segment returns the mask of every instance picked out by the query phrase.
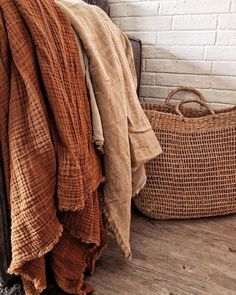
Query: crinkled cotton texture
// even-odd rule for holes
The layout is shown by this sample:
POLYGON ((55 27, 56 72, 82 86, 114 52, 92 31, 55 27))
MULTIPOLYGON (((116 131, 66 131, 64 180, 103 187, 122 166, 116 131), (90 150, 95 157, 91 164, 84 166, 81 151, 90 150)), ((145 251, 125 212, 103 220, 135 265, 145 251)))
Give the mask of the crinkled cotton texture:
POLYGON ((80 64, 80 59, 74 33, 66 17, 52 0, 0 0, 0 123, 0 139, 3 155, 12 226, 11 231, 12 259, 9 272, 21 275, 27 295, 39 294, 46 286, 45 263, 44 254, 51 251, 52 268, 58 284, 69 293, 86 294, 91 289, 83 284, 83 271, 91 268, 106 242, 105 234, 101 222, 97 188, 102 180, 101 163, 95 152, 92 142, 90 111, 84 78, 80 64), (73 267, 78 266, 78 272, 67 278, 71 260, 70 253, 74 253, 73 267))
POLYGON ((57 3, 67 16, 77 34, 82 42, 86 54, 89 60, 90 72, 94 91, 102 123, 104 138, 104 162, 106 182, 104 186, 105 212, 112 229, 115 233, 119 243, 127 256, 130 257, 131 253, 129 241, 130 233, 131 201, 132 195, 136 194, 145 184, 146 178, 145 174, 144 163, 160 154, 161 150, 160 146, 144 113, 139 103, 136 92, 137 81, 131 44, 128 39, 100 8, 83 3, 76 3, 72 0, 58 0, 57 3))

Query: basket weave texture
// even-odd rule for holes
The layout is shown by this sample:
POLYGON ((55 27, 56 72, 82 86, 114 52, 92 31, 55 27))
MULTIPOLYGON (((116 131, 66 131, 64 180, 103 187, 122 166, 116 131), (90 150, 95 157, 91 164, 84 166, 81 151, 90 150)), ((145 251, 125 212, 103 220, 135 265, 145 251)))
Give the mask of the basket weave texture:
MULTIPOLYGON (((163 154, 146 164, 147 180, 146 186, 134 200, 137 207, 141 212, 150 217, 158 219, 178 219, 204 217, 230 214, 236 212, 236 107, 226 110, 214 111, 201 99, 201 104, 207 108, 198 110, 183 106, 187 101, 182 101, 176 106, 170 105, 169 103, 163 106, 150 103, 142 103, 142 106, 163 149, 163 154)), ((197 100, 190 100, 193 102, 200 102, 197 100)))

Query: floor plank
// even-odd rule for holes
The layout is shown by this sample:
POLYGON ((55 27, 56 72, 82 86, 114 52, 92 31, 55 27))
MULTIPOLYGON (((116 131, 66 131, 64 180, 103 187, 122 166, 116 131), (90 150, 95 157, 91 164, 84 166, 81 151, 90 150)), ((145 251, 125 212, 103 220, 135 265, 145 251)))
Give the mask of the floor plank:
POLYGON ((132 222, 132 230, 131 241, 133 252, 133 258, 131 262, 126 260, 113 239, 109 246, 105 251, 103 256, 97 266, 94 276, 88 279, 96 286, 97 291, 94 295, 154 295, 236 295, 236 215, 214 218, 192 220, 174 221, 157 221, 149 219, 135 213, 132 222))

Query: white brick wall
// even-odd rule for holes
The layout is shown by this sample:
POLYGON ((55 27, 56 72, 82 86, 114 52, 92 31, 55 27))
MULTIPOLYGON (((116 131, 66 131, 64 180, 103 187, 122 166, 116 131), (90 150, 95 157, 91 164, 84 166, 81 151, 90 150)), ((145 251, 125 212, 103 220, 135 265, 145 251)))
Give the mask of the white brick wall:
POLYGON ((159 0, 143 1, 135 0, 110 0, 111 6, 111 13, 113 21, 124 31, 128 34, 141 39, 143 42, 143 67, 141 91, 141 97, 147 99, 164 99, 174 87, 181 86, 189 86, 196 87, 201 90, 206 97, 206 99, 217 107, 222 107, 236 104, 236 0, 159 0))

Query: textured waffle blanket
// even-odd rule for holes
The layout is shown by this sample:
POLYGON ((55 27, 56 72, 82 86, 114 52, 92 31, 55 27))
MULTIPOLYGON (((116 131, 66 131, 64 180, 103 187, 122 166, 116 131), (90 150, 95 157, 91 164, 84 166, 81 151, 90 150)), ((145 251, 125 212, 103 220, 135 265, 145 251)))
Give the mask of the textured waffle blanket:
POLYGON ((89 60, 90 70, 91 77, 99 111, 101 116, 104 138, 104 162, 106 182, 104 186, 105 212, 112 229, 115 233, 120 245, 128 258, 131 254, 129 241, 130 231, 131 201, 132 195, 136 194, 145 184, 146 179, 144 167, 144 163, 160 154, 161 148, 143 111, 138 100, 136 92, 136 75, 131 44, 128 39, 100 8, 84 3, 77 3, 73 0, 59 0, 57 3, 65 13, 82 42, 86 54, 89 60))
POLYGON ((106 237, 101 220, 97 188, 102 180, 101 165, 93 147, 89 108, 84 77, 81 70, 79 54, 74 33, 66 17, 52 0, 0 0, 0 123, 0 139, 3 155, 12 225, 11 239, 12 247, 12 261, 9 272, 21 275, 27 295, 36 295, 46 288, 45 261, 45 253, 50 252, 49 261, 58 285, 68 293, 84 295, 91 291, 91 287, 83 283, 83 272, 92 272, 96 260, 106 242, 106 237))

